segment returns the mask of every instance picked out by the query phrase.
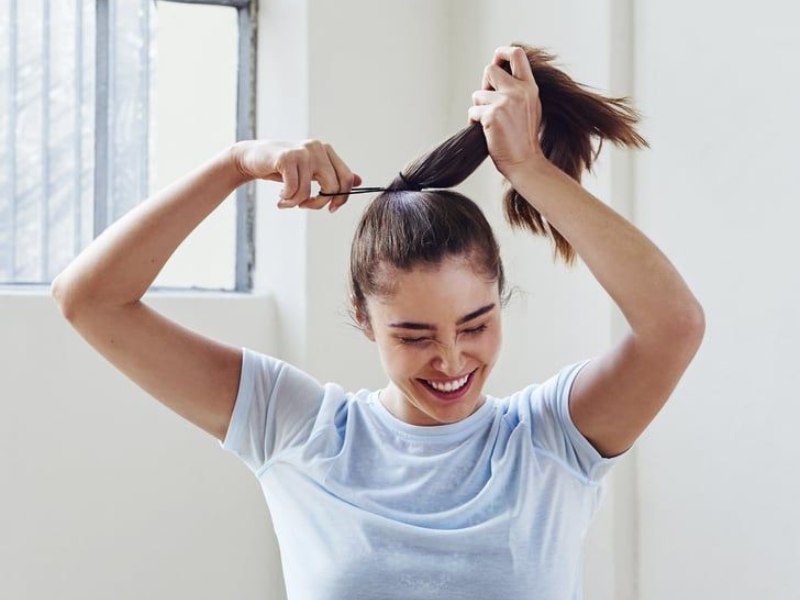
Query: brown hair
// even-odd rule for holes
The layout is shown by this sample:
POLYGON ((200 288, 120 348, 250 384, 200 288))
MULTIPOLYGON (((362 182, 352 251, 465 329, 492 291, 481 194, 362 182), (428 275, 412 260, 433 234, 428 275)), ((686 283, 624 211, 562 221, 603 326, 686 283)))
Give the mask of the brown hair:
MULTIPOLYGON (((506 303, 504 274, 498 245, 488 222, 476 203, 459 192, 443 189, 414 191, 418 188, 448 188, 460 184, 490 155, 481 123, 472 123, 442 143, 406 165, 397 177, 367 207, 356 229, 351 249, 350 267, 351 273, 350 289, 352 306, 369 322, 366 304, 366 295, 392 296, 391 269, 409 271, 416 267, 434 267, 447 257, 463 257, 479 273, 498 283, 502 304, 506 303)), ((638 111, 627 105, 628 97, 610 98, 587 90, 553 65, 555 56, 542 49, 511 42, 525 50, 539 91, 542 113, 539 143, 545 158, 579 183, 583 170, 590 170, 606 138, 618 146, 650 147, 634 128, 639 119, 638 111), (592 135, 599 138, 598 150, 592 153, 592 135)), ((569 242, 541 216, 539 212, 509 185, 503 196, 505 218, 512 228, 526 228, 534 234, 552 238, 554 245, 554 260, 559 256, 571 267, 577 255, 569 242)), ((507 61, 502 67, 511 74, 507 61)))

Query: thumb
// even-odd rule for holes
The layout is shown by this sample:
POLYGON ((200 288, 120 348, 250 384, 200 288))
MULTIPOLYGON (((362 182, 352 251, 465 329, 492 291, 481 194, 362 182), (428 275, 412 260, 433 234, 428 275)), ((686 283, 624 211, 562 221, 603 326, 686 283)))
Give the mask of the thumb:
POLYGON ((362 180, 360 176, 358 174, 354 174, 355 177, 354 182, 354 186, 360 186, 362 182, 362 180))

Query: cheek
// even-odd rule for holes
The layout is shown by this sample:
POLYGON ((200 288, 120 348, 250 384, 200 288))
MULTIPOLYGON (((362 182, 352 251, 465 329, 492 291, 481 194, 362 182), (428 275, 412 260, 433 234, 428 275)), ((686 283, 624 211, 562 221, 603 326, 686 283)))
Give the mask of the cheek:
POLYGON ((410 373, 416 373, 424 361, 424 353, 403 347, 393 343, 385 347, 382 353, 384 368, 389 375, 402 378, 410 373))
POLYGON ((499 353, 502 341, 502 333, 497 329, 493 329, 484 336, 479 345, 480 347, 481 357, 488 363, 492 363, 499 353))

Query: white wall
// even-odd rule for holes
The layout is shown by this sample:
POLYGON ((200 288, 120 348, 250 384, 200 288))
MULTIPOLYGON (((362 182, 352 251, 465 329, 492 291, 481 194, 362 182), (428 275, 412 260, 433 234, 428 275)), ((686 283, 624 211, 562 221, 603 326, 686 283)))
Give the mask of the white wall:
POLYGON ((704 307, 707 321, 705 341, 674 398, 646 433, 640 447, 641 511, 641 599, 652 600, 682 598, 781 599, 800 598, 800 487, 795 478, 800 455, 797 350, 800 333, 800 272, 797 267, 798 245, 797 141, 800 137, 797 22, 800 11, 789 2, 730 3, 644 0, 636 5, 636 92, 647 117, 645 133, 654 148, 640 155, 637 166, 637 221, 678 265, 704 307))
MULTIPOLYGON (((116 370, 69 326, 48 294, 4 291, 0 296, 0 360, 3 387, 0 408, 0 597, 17 600, 114 598, 124 600, 147 598, 259 598, 259 590, 281 588, 280 573, 261 567, 279 561, 273 533, 257 482, 243 472, 237 459, 220 450, 216 439, 169 411, 116 370), (243 594, 235 593, 239 581, 245 581, 243 594), (257 570, 251 561, 256 555, 261 562, 257 570)), ((266 296, 149 294, 144 298, 154 309, 188 327, 226 343, 270 350, 275 347, 270 328, 274 318, 271 302, 266 296)))

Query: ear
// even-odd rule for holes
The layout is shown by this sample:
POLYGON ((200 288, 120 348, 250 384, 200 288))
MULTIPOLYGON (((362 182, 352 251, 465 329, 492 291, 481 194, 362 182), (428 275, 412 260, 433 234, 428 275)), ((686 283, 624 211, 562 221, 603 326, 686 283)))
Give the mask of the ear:
POLYGON ((369 325, 367 325, 363 330, 365 335, 370 341, 375 342, 375 338, 374 333, 369 325))
POLYGON ((370 323, 368 316, 358 305, 355 301, 355 298, 351 296, 351 301, 357 321, 362 328, 362 331, 369 340, 374 342, 375 340, 374 332, 370 323))

